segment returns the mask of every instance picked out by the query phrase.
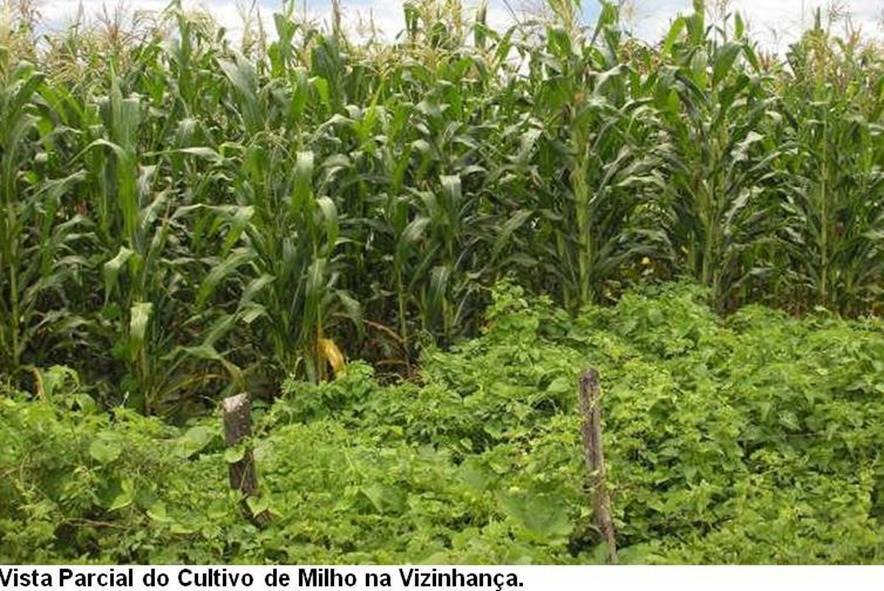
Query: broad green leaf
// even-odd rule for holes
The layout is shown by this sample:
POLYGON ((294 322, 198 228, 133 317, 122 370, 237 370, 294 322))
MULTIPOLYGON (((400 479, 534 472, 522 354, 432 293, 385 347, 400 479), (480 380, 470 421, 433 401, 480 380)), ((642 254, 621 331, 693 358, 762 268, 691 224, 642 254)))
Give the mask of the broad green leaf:
POLYGON ((138 302, 131 307, 130 314, 130 320, 129 333, 132 344, 132 349, 133 353, 143 350, 147 330, 153 310, 153 304, 149 302, 138 302))
POLYGON ((313 202, 313 180, 314 154, 310 151, 298 152, 294 166, 293 188, 291 196, 291 205, 292 211, 302 211, 306 207, 310 207, 313 202))
POLYGON ((108 511, 115 511, 130 506, 133 502, 135 498, 135 484, 131 478, 124 478, 120 484, 120 492, 111 502, 107 508, 108 511))
POLYGON ((154 521, 161 523, 171 523, 172 519, 168 515, 165 503, 161 501, 156 501, 147 511, 147 515, 154 521))
POLYGON ((237 445, 226 449, 223 455, 224 459, 227 463, 235 463, 241 461, 245 457, 246 451, 246 447, 243 445, 237 445))
POLYGON ((572 529, 565 504, 560 499, 544 493, 529 493, 525 491, 507 493, 501 497, 502 508, 507 515, 533 535, 542 540, 549 541, 560 541, 566 539, 572 529))
POLYGON ((91 442, 89 448, 89 453, 92 458, 103 464, 109 464, 118 458, 121 454, 123 450, 122 443, 118 437, 112 433, 108 432, 101 432, 91 442))
POLYGON ((201 451, 214 439, 219 436, 218 431, 204 426, 195 426, 190 428, 181 436, 176 440, 174 449, 177 456, 184 459, 188 458, 201 451))
POLYGON ((125 246, 121 246, 116 256, 102 266, 105 290, 105 299, 108 299, 116 286, 118 277, 123 266, 132 256, 134 252, 125 246))
POLYGON ((399 514, 405 507, 407 497, 406 493, 397 487, 387 486, 379 483, 375 483, 370 485, 362 487, 360 491, 371 503, 377 512, 384 514, 399 514))

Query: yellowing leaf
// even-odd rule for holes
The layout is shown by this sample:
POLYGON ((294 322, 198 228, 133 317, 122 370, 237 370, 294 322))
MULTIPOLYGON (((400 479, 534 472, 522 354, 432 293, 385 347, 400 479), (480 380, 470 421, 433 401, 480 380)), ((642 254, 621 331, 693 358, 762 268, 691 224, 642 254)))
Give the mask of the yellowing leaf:
POLYGON ((322 360, 327 361, 332 368, 336 376, 340 374, 345 368, 346 362, 343 354, 333 340, 325 338, 320 338, 318 344, 319 354, 322 360))

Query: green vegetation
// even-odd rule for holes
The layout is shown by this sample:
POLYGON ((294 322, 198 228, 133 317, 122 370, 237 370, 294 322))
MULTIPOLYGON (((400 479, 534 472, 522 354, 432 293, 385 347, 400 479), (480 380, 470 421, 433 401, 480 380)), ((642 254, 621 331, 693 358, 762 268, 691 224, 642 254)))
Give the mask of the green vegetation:
POLYGON ((856 33, 837 36, 822 15, 782 57, 763 53, 737 13, 711 17, 700 0, 653 46, 628 35, 614 3, 605 2, 592 29, 580 26, 580 0, 549 0, 541 14, 499 32, 488 26, 485 6, 469 12, 456 0, 406 1, 404 30, 394 41, 348 34, 337 12, 329 30, 299 19, 293 0, 275 14, 273 34, 252 26, 235 45, 205 14, 188 12, 175 0, 154 19, 78 26, 45 35, 25 0, 0 25, 0 450, 0 562, 90 561, 473 562, 593 562, 605 555, 593 533, 578 444, 575 376, 588 365, 600 368, 605 394, 605 432, 616 525, 625 562, 883 562, 884 334, 880 320, 884 255, 884 52, 856 33), (255 529, 225 485, 227 460, 213 411, 220 397, 243 391, 253 397, 262 497, 250 499, 250 511, 276 514, 268 528, 255 529))
POLYGON ((496 295, 482 336, 446 352, 425 351, 419 383, 379 386, 367 364, 351 364, 337 380, 319 385, 290 379, 276 404, 256 410, 257 430, 254 441, 263 494, 249 503, 256 513, 268 508, 274 515, 269 527, 258 530, 240 515, 237 495, 227 490, 225 461, 236 455, 223 451, 218 417, 197 419, 181 429, 119 407, 108 417, 82 391, 71 374, 54 368, 44 386, 47 400, 35 402, 22 395, 0 400, 0 560, 6 562, 87 561, 215 563, 233 561, 302 563, 377 562, 599 562, 605 553, 588 527, 590 504, 584 491, 576 393, 577 368, 594 364, 603 375, 606 448, 622 560, 629 562, 881 562, 884 558, 884 465, 881 442, 884 435, 884 332, 880 321, 844 321, 822 314, 799 321, 760 307, 748 307, 723 322, 701 303, 706 293, 686 286, 668 288, 655 297, 629 293, 615 308, 591 307, 575 318, 545 301, 526 301, 520 289, 503 285, 496 295))
POLYGON ((353 41, 339 27, 326 31, 298 20, 293 2, 276 15, 272 43, 250 28, 238 50, 202 14, 185 12, 174 2, 153 23, 100 29, 79 26, 36 43, 33 24, 22 18, 0 38, 0 196, 0 370, 15 384, 27 387, 37 369, 60 363, 77 369, 107 406, 122 402, 147 414, 184 418, 221 394, 244 388, 270 399, 289 373, 321 382, 348 358, 368 360, 388 373, 410 376, 420 348, 429 341, 445 346, 477 332, 490 285, 507 273, 573 312, 590 303, 610 303, 632 284, 687 275, 710 289, 710 303, 723 312, 754 301, 802 312, 819 305, 852 316, 880 309, 884 220, 883 61, 880 47, 831 35, 821 18, 781 60, 759 53, 738 14, 711 21, 698 1, 695 12, 677 19, 661 44, 650 47, 622 32, 615 6, 606 3, 593 30, 578 26, 579 5, 566 0, 551 1, 547 15, 501 32, 487 27, 484 9, 469 15, 456 1, 406 3, 407 28, 395 42, 353 41))

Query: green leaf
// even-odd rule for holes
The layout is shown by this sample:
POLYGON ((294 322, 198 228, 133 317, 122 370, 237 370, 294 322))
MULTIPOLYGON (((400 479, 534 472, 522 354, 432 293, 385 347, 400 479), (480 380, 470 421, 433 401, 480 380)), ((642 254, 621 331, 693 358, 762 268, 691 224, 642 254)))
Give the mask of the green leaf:
POLYGON ((302 151, 297 154, 294 166, 294 171, 293 188, 291 196, 291 208, 293 212, 300 211, 313 202, 313 184, 314 156, 313 151, 302 151))
POLYGON ((538 539, 551 542, 564 540, 568 537, 573 527, 569 520, 566 505, 560 498, 547 494, 537 494, 524 491, 516 491, 503 496, 501 503, 502 509, 508 516, 538 539))
POLYGON ((130 354, 134 360, 144 348, 147 330, 153 309, 153 304, 149 302, 138 302, 131 307, 130 312, 129 339, 130 337, 130 354))
POLYGON ((115 511, 127 507, 132 504, 135 498, 135 486, 133 480, 129 478, 124 478, 121 482, 121 489, 118 495, 116 495, 107 508, 108 511, 115 511))
POLYGON ((89 447, 89 453, 92 458, 103 464, 109 464, 118 458, 122 452, 122 446, 117 436, 110 432, 100 432, 91 443, 89 447))
POLYGON ((104 264, 102 270, 104 280, 105 292, 105 300, 109 298, 117 282, 120 271, 122 267, 134 254, 132 250, 124 246, 121 246, 116 256, 112 259, 104 264))
POLYGON ((171 523, 172 519, 168 516, 165 503, 161 501, 156 501, 147 511, 147 515, 153 520, 160 523, 171 523))
POLYGON ((716 55, 713 67, 713 86, 717 86, 728 74, 741 50, 742 45, 737 43, 730 43, 719 49, 716 55))
POLYGON ((673 22, 661 46, 660 53, 665 56, 671 55, 673 46, 676 41, 685 28, 686 22, 685 18, 679 15, 673 22))
POLYGON ((201 146, 195 146, 193 147, 182 148, 176 151, 178 152, 195 156, 208 160, 214 163, 222 162, 223 160, 217 151, 209 147, 201 146))
POLYGON ((180 458, 185 459, 190 457, 204 449, 210 442, 218 436, 217 431, 205 426, 195 426, 190 428, 180 437, 175 442, 175 455, 180 458))
POLYGON ((400 513, 404 510, 407 496, 404 491, 397 487, 387 486, 379 483, 375 483, 368 486, 362 487, 360 491, 371 503, 379 513, 387 513, 396 514, 400 513))
POLYGON ((460 464, 458 471, 458 475, 461 481, 472 488, 481 491, 487 490, 494 480, 494 474, 487 469, 478 457, 470 457, 460 464))
POLYGON ((238 445, 236 446, 227 448, 223 454, 224 460, 228 463, 235 463, 241 461, 245 457, 246 451, 246 447, 243 445, 238 445))
POLYGON ((251 496, 246 498, 246 503, 252 515, 257 516, 269 510, 270 506, 270 502, 269 498, 264 496, 260 497, 251 496))

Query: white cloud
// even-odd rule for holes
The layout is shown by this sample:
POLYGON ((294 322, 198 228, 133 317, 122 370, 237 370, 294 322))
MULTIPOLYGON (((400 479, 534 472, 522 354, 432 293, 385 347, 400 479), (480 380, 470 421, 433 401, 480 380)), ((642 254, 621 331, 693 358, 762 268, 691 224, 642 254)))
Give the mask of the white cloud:
MULTIPOLYGON (((77 15, 82 8, 84 15, 88 18, 94 17, 106 9, 109 14, 113 14, 118 7, 124 9, 129 13, 137 11, 160 12, 170 4, 169 0, 37 0, 40 12, 47 26, 51 29, 63 27, 76 19, 77 15)), ((206 10, 222 26, 227 28, 236 34, 242 31, 242 20, 236 2, 232 0, 182 0, 182 6, 187 9, 198 8, 206 10)))
MULTIPOLYGON (((728 3, 730 12, 739 12, 748 25, 753 37, 770 50, 782 50, 812 24, 814 12, 817 7, 822 7, 824 16, 829 4, 828 0, 732 0, 728 3)), ((659 40, 665 33, 671 21, 679 12, 688 14, 692 9, 692 0, 636 0, 635 28, 639 36, 650 41, 659 40)), ((865 34, 881 38, 884 34, 881 23, 884 0, 843 0, 843 4, 853 26, 859 26, 865 34)), ((847 22, 843 20, 834 25, 834 30, 839 33, 847 22)))
MULTIPOLYGON (((781 50, 799 35, 801 30, 812 23, 813 12, 818 5, 828 5, 828 0, 730 0, 731 9, 738 10, 749 24, 755 38, 770 49, 781 50)), ((388 38, 393 38, 404 26, 402 0, 342 0, 345 24, 352 28, 359 17, 366 20, 370 17, 378 29, 388 38)), ((672 18, 691 9, 692 0, 634 0, 634 31, 649 42, 660 39, 672 18)), ((82 4, 86 14, 95 14, 104 4, 112 9, 120 0, 41 0, 41 12, 51 25, 58 26, 75 15, 82 4)), ((884 28, 881 23, 884 0, 843 0, 850 14, 853 25, 858 26, 867 34, 884 37, 884 28)), ((203 6, 236 37, 242 32, 242 21, 236 0, 182 0, 185 6, 203 6)), ((506 27, 513 21, 507 5, 516 7, 525 4, 524 0, 489 0, 488 23, 496 27, 506 27)), ((327 23, 330 15, 330 0, 306 0, 308 14, 327 23)), ((282 0, 258 0, 263 19, 272 34, 272 14, 282 6, 282 0)), ((168 4, 168 0, 122 0, 131 9, 161 10, 168 4)), ((599 11, 592 0, 584 0, 588 20, 599 11)), ((475 6, 479 0, 466 0, 466 6, 475 6)), ((306 1, 298 0, 299 7, 306 1)))

